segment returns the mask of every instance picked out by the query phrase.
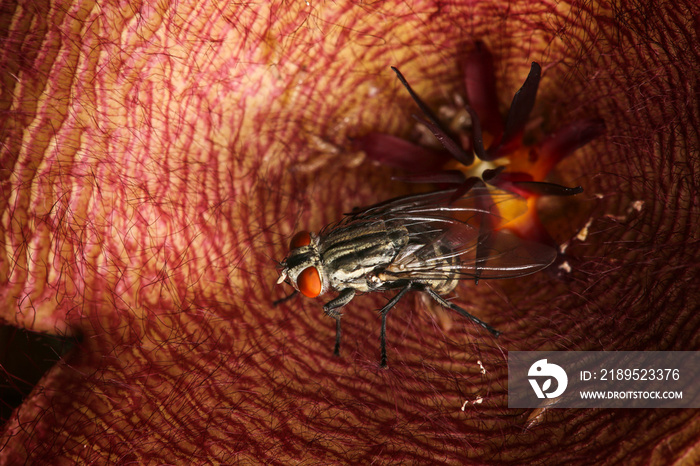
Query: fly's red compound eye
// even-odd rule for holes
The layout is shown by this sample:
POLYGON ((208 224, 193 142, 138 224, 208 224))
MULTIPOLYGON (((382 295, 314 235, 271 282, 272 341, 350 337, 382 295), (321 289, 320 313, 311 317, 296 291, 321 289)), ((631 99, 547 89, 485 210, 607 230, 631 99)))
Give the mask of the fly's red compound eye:
POLYGON ((322 286, 320 275, 315 267, 308 267, 300 273, 297 279, 297 284, 301 293, 307 297, 312 298, 318 297, 321 292, 322 286))
POLYGON ((300 231, 294 235, 290 242, 290 250, 292 250, 304 246, 308 246, 311 241, 311 237, 309 232, 305 231, 300 231))

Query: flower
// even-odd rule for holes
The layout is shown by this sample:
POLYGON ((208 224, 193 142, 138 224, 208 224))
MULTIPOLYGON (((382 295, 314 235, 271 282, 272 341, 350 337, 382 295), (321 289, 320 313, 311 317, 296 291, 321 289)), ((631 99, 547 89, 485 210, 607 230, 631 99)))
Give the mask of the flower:
POLYGON ((460 193, 464 193, 481 181, 524 197, 528 205, 526 212, 500 226, 525 238, 556 247, 557 243, 542 225, 537 210, 537 199, 542 196, 566 196, 582 193, 582 187, 568 188, 545 180, 559 162, 603 133, 605 126, 601 119, 577 120, 565 125, 533 144, 528 142, 526 126, 535 102, 541 75, 541 66, 533 61, 528 77, 515 95, 505 119, 498 112, 498 100, 496 92, 493 56, 482 42, 476 42, 472 51, 467 57, 463 65, 466 96, 469 103, 463 106, 470 118, 470 134, 456 134, 445 126, 435 114, 413 90, 398 69, 392 68, 426 118, 412 115, 417 121, 427 127, 443 147, 442 151, 428 148, 381 133, 373 132, 356 139, 356 146, 367 153, 368 158, 383 164, 403 169, 412 174, 400 178, 410 182, 435 183, 461 186, 460 193))
POLYGON ((2 427, 0 462, 10 464, 98 463, 427 463, 676 463, 698 456, 700 424, 695 410, 548 410, 536 419, 527 412, 507 408, 506 349, 697 350, 698 176, 697 70, 700 65, 693 1, 662 2, 504 1, 483 2, 218 2, 126 3, 8 2, 2 37, 2 150, 0 158, 0 318, 9 324, 55 334, 71 331, 83 336, 73 352, 49 370, 2 427), (405 306, 393 316, 389 330, 396 361, 388 372, 377 369, 378 310, 385 297, 362 296, 343 330, 353 348, 342 361, 332 356, 332 326, 315 303, 272 307, 276 259, 287 247, 283 239, 300 226, 314 228, 336 219, 341 211, 396 195, 396 186, 386 186, 386 173, 366 164, 347 170, 347 153, 326 151, 315 173, 289 172, 318 153, 309 143, 318 138, 341 146, 348 136, 381 125, 395 134, 405 122, 384 108, 391 105, 378 77, 395 60, 447 79, 458 79, 452 58, 475 36, 488 41, 499 64, 537 55, 557 86, 541 86, 547 115, 604 115, 608 133, 598 153, 567 160, 568 180, 584 176, 592 221, 587 239, 570 247, 584 260, 565 283, 549 284, 542 273, 503 298, 482 286, 469 297, 507 333, 491 346, 467 323, 443 332, 428 315, 405 306))

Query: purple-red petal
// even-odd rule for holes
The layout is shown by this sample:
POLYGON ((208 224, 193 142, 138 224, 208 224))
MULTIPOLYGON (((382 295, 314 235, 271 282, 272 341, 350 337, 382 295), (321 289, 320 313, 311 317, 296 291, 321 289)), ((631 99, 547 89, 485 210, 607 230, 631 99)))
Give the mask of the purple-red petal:
POLYGON ((399 80, 409 93, 412 98, 416 104, 421 110, 424 115, 433 123, 439 126, 439 119, 433 112, 427 104, 417 95, 403 75, 396 67, 392 66, 391 68, 395 73, 399 80))
POLYGON ((463 172, 456 170, 443 170, 445 171, 440 171, 411 175, 407 175, 391 178, 398 181, 412 183, 431 183, 443 185, 448 185, 463 184, 467 179, 463 172))
POLYGON ((550 169, 561 160, 579 148, 584 146, 605 132, 605 127, 604 121, 600 119, 588 119, 575 121, 559 129, 547 137, 540 145, 538 150, 539 156, 547 161, 547 164, 550 169))
POLYGON ((444 151, 438 151, 419 146, 403 139, 384 133, 372 132, 353 140, 353 144, 356 149, 364 151, 369 159, 391 167, 398 168, 411 172, 429 170, 439 170, 451 157, 449 153, 444 151))
POLYGON ((506 120, 503 136, 501 140, 494 139, 493 143, 488 152, 494 157, 504 155, 514 149, 513 145, 520 146, 520 141, 525 125, 534 106, 541 76, 541 66, 537 63, 533 61, 529 74, 521 88, 517 91, 512 101, 506 120))
POLYGON ((500 114, 496 89, 496 82, 492 55, 484 44, 480 42, 476 42, 474 50, 468 55, 463 64, 464 80, 467 99, 471 106, 479 116, 483 129, 499 140, 503 132, 503 120, 500 114))
POLYGON ((491 160, 486 153, 483 142, 483 135, 480 118, 474 109, 469 105, 465 105, 465 109, 471 117, 472 123, 472 143, 473 149, 479 159, 486 161, 491 160))
POLYGON ((554 183, 535 181, 517 181, 512 183, 516 188, 532 195, 559 196, 569 196, 582 193, 584 189, 580 186, 574 187, 572 188, 554 183))
POLYGON ((414 114, 413 118, 420 123, 427 127, 435 137, 452 156, 456 160, 466 166, 470 166, 474 161, 474 157, 473 153, 467 153, 439 124, 435 124, 431 121, 414 114))

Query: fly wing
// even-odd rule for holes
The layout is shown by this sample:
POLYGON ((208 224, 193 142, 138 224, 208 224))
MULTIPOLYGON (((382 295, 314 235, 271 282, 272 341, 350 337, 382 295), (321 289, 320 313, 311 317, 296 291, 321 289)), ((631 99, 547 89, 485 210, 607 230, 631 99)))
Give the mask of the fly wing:
POLYGON ((388 269, 397 279, 448 279, 454 277, 462 279, 486 279, 522 277, 539 271, 549 266, 556 258, 556 250, 546 245, 521 239, 507 230, 498 230, 480 234, 478 231, 468 231, 460 237, 468 239, 458 244, 452 241, 444 242, 442 238, 425 237, 420 234, 413 236, 418 242, 409 244, 408 248, 396 258, 388 269), (423 243, 426 238, 429 242, 423 243))
POLYGON ((357 210, 347 215, 353 218, 385 218, 395 215, 404 215, 409 213, 432 212, 448 212, 460 206, 464 209, 466 207, 470 210, 477 210, 476 199, 494 196, 501 198, 504 196, 513 197, 510 193, 484 186, 475 186, 471 190, 455 199, 458 189, 450 189, 420 194, 399 197, 357 210))
POLYGON ((404 226, 409 232, 409 244, 387 269, 395 278, 416 279, 449 279, 454 277, 467 279, 510 278, 523 276, 542 270, 551 264, 556 258, 556 250, 546 245, 524 240, 505 230, 499 228, 527 211, 526 199, 511 193, 485 186, 477 186, 462 196, 455 198, 456 189, 401 197, 368 207, 349 215, 348 220, 352 221, 375 219, 404 226))

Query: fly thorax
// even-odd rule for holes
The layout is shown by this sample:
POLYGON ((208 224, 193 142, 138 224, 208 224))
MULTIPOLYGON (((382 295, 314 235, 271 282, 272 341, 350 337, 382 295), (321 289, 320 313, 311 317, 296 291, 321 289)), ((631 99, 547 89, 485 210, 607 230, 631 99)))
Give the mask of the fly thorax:
POLYGON ((408 234, 405 228, 389 228, 382 222, 375 222, 374 224, 358 226, 357 228, 342 230, 326 237, 322 243, 323 250, 322 255, 325 273, 327 274, 330 286, 337 290, 351 288, 364 293, 378 288, 378 283, 370 281, 374 275, 377 281, 376 272, 383 269, 391 263, 408 241, 408 234))

